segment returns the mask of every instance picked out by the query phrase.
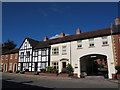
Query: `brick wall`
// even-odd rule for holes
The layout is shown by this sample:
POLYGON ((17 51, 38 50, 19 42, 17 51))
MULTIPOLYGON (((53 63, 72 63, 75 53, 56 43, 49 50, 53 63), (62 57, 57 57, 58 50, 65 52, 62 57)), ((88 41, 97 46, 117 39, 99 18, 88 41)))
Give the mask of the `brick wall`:
POLYGON ((116 34, 118 35, 113 35, 113 43, 114 55, 115 61, 115 65, 120 65, 120 39, 119 41, 120 37, 120 34, 116 34))

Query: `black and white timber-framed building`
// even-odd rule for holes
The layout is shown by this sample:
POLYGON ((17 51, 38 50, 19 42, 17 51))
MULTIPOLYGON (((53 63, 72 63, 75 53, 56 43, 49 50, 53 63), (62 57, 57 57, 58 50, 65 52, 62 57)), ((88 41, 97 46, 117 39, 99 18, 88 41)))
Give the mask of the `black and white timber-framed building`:
MULTIPOLYGON (((47 40, 42 41, 38 41, 31 39, 27 37, 26 37, 21 45, 19 49, 19 55, 18 66, 18 70, 21 71, 28 71, 32 72, 35 71, 42 72, 40 71, 45 71, 47 66, 50 64, 50 56, 49 47, 50 49, 48 42, 47 44, 47 40)), ((47 39, 47 37, 44 38, 47 39)))

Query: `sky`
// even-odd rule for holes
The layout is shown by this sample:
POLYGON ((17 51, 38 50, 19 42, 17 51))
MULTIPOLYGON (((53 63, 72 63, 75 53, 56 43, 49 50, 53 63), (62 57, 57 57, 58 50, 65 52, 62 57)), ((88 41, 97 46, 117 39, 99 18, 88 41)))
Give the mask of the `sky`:
POLYGON ((27 37, 40 41, 42 41, 46 35, 49 39, 50 38, 54 36, 59 36, 61 32, 63 32, 67 35, 76 34, 77 27, 78 29, 79 27, 81 31, 84 32, 96 30, 110 27, 111 25, 115 23, 114 21, 116 17, 120 17, 118 15, 118 3, 116 2, 71 2, 15 2, 6 2, 2 3, 2 42, 4 42, 8 40, 15 41, 13 42, 17 44, 17 47, 15 48, 19 48, 23 41, 25 37, 27 37))

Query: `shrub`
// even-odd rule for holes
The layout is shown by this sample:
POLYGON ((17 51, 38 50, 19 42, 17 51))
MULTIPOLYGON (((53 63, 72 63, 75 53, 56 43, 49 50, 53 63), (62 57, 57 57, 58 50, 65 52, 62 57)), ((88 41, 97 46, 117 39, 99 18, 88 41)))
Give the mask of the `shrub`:
POLYGON ((24 74, 24 71, 20 71, 21 74, 24 74))
POLYGON ((39 75, 39 72, 34 72, 34 75, 39 75))
POLYGON ((102 64, 98 64, 99 66, 99 68, 104 68, 104 65, 102 64))
POLYGON ((120 66, 115 66, 115 70, 116 69, 118 74, 120 74, 120 66))
POLYGON ((74 71, 72 65, 70 64, 68 64, 66 69, 67 69, 68 74, 71 75, 72 75, 74 71))
POLYGON ((16 71, 16 73, 19 73, 19 71, 16 71))
POLYGON ((62 71, 62 73, 68 73, 68 72, 67 68, 63 68, 62 71))
POLYGON ((7 71, 10 73, 12 73, 12 70, 7 71))
POLYGON ((51 72, 52 68, 51 66, 47 66, 47 71, 50 72, 51 72))
POLYGON ((106 72, 104 75, 105 78, 108 78, 108 74, 106 72))

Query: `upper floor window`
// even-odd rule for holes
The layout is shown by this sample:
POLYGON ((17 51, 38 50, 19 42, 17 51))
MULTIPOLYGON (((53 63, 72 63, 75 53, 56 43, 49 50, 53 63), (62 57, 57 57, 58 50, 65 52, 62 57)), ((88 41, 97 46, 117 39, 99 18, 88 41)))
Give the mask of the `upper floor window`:
POLYGON ((13 59, 13 54, 11 54, 10 57, 10 59, 13 59))
POLYGON ((94 47, 94 39, 89 39, 89 45, 90 47, 94 47))
POLYGON ((78 41, 77 42, 77 48, 82 48, 82 41, 80 40, 78 41))
POLYGON ((58 55, 59 53, 59 48, 57 47, 53 47, 52 50, 52 55, 58 55))
POLYGON ((1 55, 1 60, 5 59, 3 58, 5 57, 1 55))
POLYGON ((103 45, 108 45, 108 41, 107 37, 102 37, 102 41, 103 45))
POLYGON ((62 49, 62 54, 66 54, 67 53, 66 50, 66 46, 63 46, 62 49))
POLYGON ((26 53, 26 57, 30 57, 30 51, 27 51, 26 53))
POLYGON ((58 61, 53 61, 52 63, 52 67, 55 69, 58 69, 58 61))
POLYGON ((15 57, 16 60, 18 55, 18 54, 16 52, 15 57))
POLYGON ((24 52, 21 52, 20 57, 24 58, 22 57, 24 57, 24 52))
POLYGON ((8 59, 8 55, 6 55, 6 61, 8 59))
POLYGON ((46 55, 46 50, 42 50, 41 53, 42 55, 46 55))
POLYGON ((38 53, 36 50, 34 53, 34 56, 39 56, 37 55, 38 53))

